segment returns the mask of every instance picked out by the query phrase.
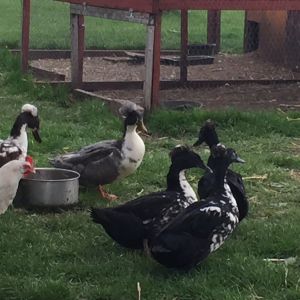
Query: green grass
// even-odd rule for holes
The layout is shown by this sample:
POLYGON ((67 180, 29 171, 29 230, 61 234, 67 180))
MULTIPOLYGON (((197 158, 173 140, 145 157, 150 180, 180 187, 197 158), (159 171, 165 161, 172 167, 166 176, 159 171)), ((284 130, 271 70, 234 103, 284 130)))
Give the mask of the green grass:
MULTIPOLYGON (((183 112, 161 110, 147 117, 146 123, 153 135, 145 141, 147 150, 144 161, 136 173, 120 182, 109 185, 109 190, 120 196, 119 203, 136 197, 140 190, 144 194, 164 188, 169 162, 168 153, 173 146, 179 143, 191 144, 195 141, 200 125, 209 117, 217 121, 221 141, 236 149, 240 156, 246 160, 246 164, 231 166, 245 177, 267 174, 266 180, 245 180, 250 206, 250 213, 224 245, 203 263, 187 274, 166 269, 137 251, 129 251, 118 246, 107 236, 101 228, 90 221, 88 209, 92 205, 102 207, 109 205, 106 201, 100 200, 95 189, 80 190, 80 205, 75 209, 59 213, 41 213, 19 209, 11 210, 0 217, 0 299, 62 300, 87 299, 137 299, 136 284, 140 282, 142 290, 142 299, 179 300, 197 299, 208 300, 222 299, 229 300, 265 299, 272 300, 299 300, 300 264, 298 259, 294 265, 289 265, 287 277, 284 265, 264 262, 264 258, 283 258, 300 256, 299 236, 300 224, 299 194, 300 190, 299 180, 289 174, 292 169, 300 172, 299 157, 300 142, 299 138, 300 122, 289 122, 284 114, 277 112, 251 112, 194 110, 183 112)), ((35 144, 30 134, 29 153, 35 157, 38 166, 48 166, 48 158, 67 149, 72 150, 102 139, 119 137, 122 129, 121 120, 113 117, 104 105, 97 101, 71 102, 67 90, 53 90, 47 86, 43 88, 34 85, 30 78, 24 78, 19 74, 17 61, 3 51, 0 55, 0 90, 1 112, 0 127, 1 137, 6 137, 22 104, 29 102, 38 106, 42 125, 43 144, 35 144)), ((190 178, 195 187, 201 172, 193 171, 190 178)), ((208 156, 207 149, 202 148, 198 151, 205 160, 208 156)), ((300 112, 286 114, 292 118, 300 117, 300 112)))
MULTIPOLYGON (((33 48, 70 48, 69 9, 68 4, 54 1, 44 0, 32 0, 30 46, 33 48)), ((114 21, 88 17, 86 20, 86 45, 88 48, 109 49, 145 49, 146 33, 145 26, 126 22, 114 21)), ((0 0, 0 7, 1 16, 0 21, 0 45, 10 47, 8 48, 20 47, 21 21, 22 9, 20 0, 0 0)), ((243 36, 244 12, 222 12, 222 51, 229 52, 242 52, 243 36)), ((176 11, 164 13, 162 25, 162 40, 163 48, 168 49, 174 49, 179 48, 180 38, 180 14, 176 11)), ((191 43, 206 43, 206 25, 207 19, 206 12, 202 11, 191 11, 189 15, 189 37, 191 43)))

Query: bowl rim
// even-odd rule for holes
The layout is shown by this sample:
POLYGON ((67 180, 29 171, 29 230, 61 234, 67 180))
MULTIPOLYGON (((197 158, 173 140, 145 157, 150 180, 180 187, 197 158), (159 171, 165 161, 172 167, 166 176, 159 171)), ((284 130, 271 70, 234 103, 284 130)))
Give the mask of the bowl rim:
POLYGON ((49 170, 53 171, 54 170, 63 171, 67 172, 72 173, 75 175, 77 175, 72 178, 62 179, 42 179, 32 178, 24 177, 21 179, 26 181, 43 182, 60 182, 75 181, 73 180, 79 179, 80 175, 78 172, 71 170, 60 168, 35 168, 35 170, 49 170))

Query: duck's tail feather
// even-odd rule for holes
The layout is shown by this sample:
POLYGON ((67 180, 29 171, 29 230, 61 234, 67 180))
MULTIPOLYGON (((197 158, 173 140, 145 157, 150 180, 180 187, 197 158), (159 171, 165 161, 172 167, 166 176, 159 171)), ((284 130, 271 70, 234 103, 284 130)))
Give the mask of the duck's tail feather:
POLYGON ((93 222, 99 224, 103 224, 106 220, 106 218, 105 209, 101 209, 95 208, 92 207, 90 210, 90 216, 93 222))

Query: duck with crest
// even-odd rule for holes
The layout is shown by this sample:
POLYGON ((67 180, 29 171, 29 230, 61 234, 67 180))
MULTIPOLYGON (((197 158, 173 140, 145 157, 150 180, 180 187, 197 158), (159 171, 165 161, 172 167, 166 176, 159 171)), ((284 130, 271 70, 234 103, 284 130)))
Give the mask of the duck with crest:
POLYGON ((145 151, 145 145, 143 140, 137 132, 137 129, 143 132, 148 133, 143 122, 143 110, 132 102, 121 107, 119 111, 124 118, 124 128, 123 137, 118 140, 106 140, 84 147, 78 151, 58 156, 50 161, 53 166, 57 168, 71 169, 80 173, 80 184, 86 186, 97 186, 102 197, 108 200, 115 200, 118 196, 107 193, 104 189, 103 185, 109 184, 134 173, 140 165, 143 159, 145 151))
MULTIPOLYGON (((240 214, 240 221, 247 216, 248 212, 248 202, 245 189, 244 183, 241 175, 238 173, 228 168, 226 175, 227 182, 238 205, 240 214)), ((220 142, 215 128, 216 126, 214 122, 208 119, 200 129, 198 139, 193 146, 199 146, 204 142, 208 145, 211 150, 213 146, 220 145, 220 142)), ((213 190, 214 174, 210 173, 206 173, 198 182, 198 194, 200 199, 208 197, 213 190)), ((207 163, 208 166, 211 167, 211 156, 210 156, 207 163)))
POLYGON ((27 128, 30 128, 36 141, 40 143, 41 139, 39 133, 40 123, 38 115, 38 110, 34 105, 26 104, 22 106, 21 112, 16 119, 11 130, 10 135, 6 140, 0 140, 0 167, 12 160, 20 160, 24 161, 27 156, 28 146, 27 128))
POLYGON ((160 231, 154 238, 150 240, 149 244, 152 257, 161 264, 167 267, 187 270, 193 267, 206 258, 211 253, 218 249, 230 235, 239 223, 239 212, 237 204, 227 183, 226 178, 226 172, 229 165, 233 162, 244 162, 236 153, 233 149, 227 149, 222 145, 212 147, 212 163, 211 167, 215 177, 213 193, 208 197, 192 204, 179 214, 160 231))
POLYGON ((142 249, 145 241, 173 218, 181 211, 193 203, 197 201, 197 197, 189 183, 187 181, 185 175, 186 170, 192 168, 198 168, 207 169, 200 156, 185 146, 177 146, 170 152, 171 164, 167 177, 167 189, 164 191, 151 193, 140 197, 113 208, 92 208, 91 212, 91 216, 94 222, 102 225, 109 236, 123 246, 129 248, 138 249, 142 249))

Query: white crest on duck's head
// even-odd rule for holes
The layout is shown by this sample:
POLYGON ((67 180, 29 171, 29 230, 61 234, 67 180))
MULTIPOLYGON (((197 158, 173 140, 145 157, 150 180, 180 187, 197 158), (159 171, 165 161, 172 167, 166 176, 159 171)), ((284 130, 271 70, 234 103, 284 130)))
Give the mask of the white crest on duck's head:
POLYGON ((32 116, 35 117, 38 115, 38 111, 37 109, 34 105, 28 104, 26 104, 22 106, 21 112, 27 112, 31 113, 32 116))

